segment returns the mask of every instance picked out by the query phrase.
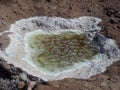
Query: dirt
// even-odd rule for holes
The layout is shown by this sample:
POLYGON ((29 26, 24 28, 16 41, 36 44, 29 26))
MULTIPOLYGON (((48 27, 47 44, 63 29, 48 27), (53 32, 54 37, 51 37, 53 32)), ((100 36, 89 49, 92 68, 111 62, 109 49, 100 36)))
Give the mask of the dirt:
MULTIPOLYGON (((99 24, 102 28, 101 33, 107 37, 114 39, 115 39, 118 46, 120 49, 120 0, 0 0, 0 30, 1 32, 10 28, 10 24, 14 23, 17 19, 18 20, 35 16, 50 16, 54 17, 55 16, 67 18, 76 18, 82 16, 91 16, 98 17, 102 19, 102 22, 99 24)), ((94 76, 86 80, 78 79, 67 79, 49 82, 46 82, 36 77, 29 75, 25 72, 18 68, 16 68, 12 65, 7 64, 3 59, 0 59, 0 90, 32 90, 30 89, 37 90, 120 90, 120 61, 116 62, 109 67, 108 68, 104 73, 97 75, 94 76)), ((9 44, 9 38, 7 38, 6 35, 0 36, 0 49, 2 49, 6 48, 9 44)))

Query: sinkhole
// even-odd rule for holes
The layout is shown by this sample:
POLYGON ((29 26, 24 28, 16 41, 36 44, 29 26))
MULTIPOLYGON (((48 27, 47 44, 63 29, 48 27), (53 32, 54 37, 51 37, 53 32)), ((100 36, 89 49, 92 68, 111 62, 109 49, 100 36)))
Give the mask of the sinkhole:
POLYGON ((12 64, 16 67, 20 68, 24 71, 31 75, 36 76, 42 79, 47 81, 58 80, 66 78, 77 78, 86 79, 94 75, 104 72, 107 69, 105 68, 109 66, 114 62, 120 60, 120 51, 115 42, 115 40, 108 38, 103 35, 99 33, 101 29, 98 25, 101 21, 101 19, 96 17, 87 16, 79 17, 80 18, 67 19, 60 17, 53 17, 41 16, 39 17, 31 17, 27 19, 22 19, 12 24, 11 23, 10 29, 0 33, 0 36, 8 32, 10 32, 10 34, 6 35, 9 37, 10 41, 9 45, 4 50, 0 49, 0 57, 1 57, 8 62, 6 63, 12 64))
POLYGON ((85 33, 81 33, 74 30, 72 31, 53 32, 48 32, 42 31, 42 34, 40 30, 39 31, 31 32, 27 34, 26 35, 27 46, 29 51, 31 61, 36 65, 38 66, 36 67, 42 68, 48 71, 49 72, 53 73, 57 73, 67 69, 69 69, 74 66, 74 64, 82 62, 85 62, 93 59, 93 55, 94 56, 99 53, 99 49, 98 48, 95 44, 91 43, 91 41, 87 38, 85 33))

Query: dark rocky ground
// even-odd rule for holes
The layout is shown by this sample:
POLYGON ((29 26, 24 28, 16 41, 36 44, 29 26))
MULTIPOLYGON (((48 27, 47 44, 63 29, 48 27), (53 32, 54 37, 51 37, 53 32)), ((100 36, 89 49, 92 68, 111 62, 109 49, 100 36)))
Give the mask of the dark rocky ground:
MULTIPOLYGON (((67 18, 74 18, 82 16, 94 16, 98 17, 102 19, 102 23, 100 25, 102 28, 101 33, 105 35, 107 37, 115 39, 117 42, 119 48, 120 46, 120 0, 0 0, 0 31, 3 31, 9 29, 11 23, 12 24, 13 23, 17 20, 34 16, 57 16, 67 18)), ((108 68, 106 72, 102 73, 103 74, 96 75, 86 80, 78 79, 68 79, 60 80, 56 81, 46 82, 36 77, 29 75, 25 72, 23 72, 20 68, 16 68, 12 65, 7 64, 3 59, 0 59, 0 90, 29 90, 33 89, 34 90, 120 90, 120 61, 116 62, 108 68)), ((4 35, 0 37, 0 49, 4 49, 9 43, 9 38, 4 37, 7 35, 4 35)))

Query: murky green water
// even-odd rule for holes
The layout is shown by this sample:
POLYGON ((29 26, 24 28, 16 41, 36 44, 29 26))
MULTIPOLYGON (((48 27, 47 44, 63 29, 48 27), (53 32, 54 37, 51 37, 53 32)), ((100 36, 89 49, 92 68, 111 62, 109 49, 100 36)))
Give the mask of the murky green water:
POLYGON ((35 35, 29 38, 29 43, 28 41, 30 48, 34 51, 30 53, 32 54, 31 55, 33 62, 36 62, 39 67, 42 67, 48 70, 49 71, 54 72, 63 70, 63 69, 73 65, 74 63, 83 62, 86 60, 91 60, 93 56, 95 56, 98 52, 99 50, 96 48, 95 47, 93 48, 94 45, 90 45, 90 41, 88 40, 84 34, 78 35, 76 33, 72 32, 63 32, 59 34, 43 34, 35 35))

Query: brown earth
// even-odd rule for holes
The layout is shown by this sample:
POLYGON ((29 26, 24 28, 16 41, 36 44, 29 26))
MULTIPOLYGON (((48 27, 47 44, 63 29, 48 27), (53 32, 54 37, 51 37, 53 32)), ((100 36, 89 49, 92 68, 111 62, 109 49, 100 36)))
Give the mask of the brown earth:
MULTIPOLYGON (((101 33, 105 35, 107 37, 112 38, 116 40, 119 47, 120 47, 120 0, 0 0, 0 30, 1 32, 5 30, 9 29, 10 25, 11 24, 15 22, 17 20, 34 16, 57 16, 67 18, 76 18, 82 16, 93 16, 98 17, 102 19, 102 23, 100 25, 102 28, 101 33)), ((15 90, 19 89, 20 90, 32 90, 30 89, 37 90, 120 90, 120 60, 109 67, 108 68, 106 72, 98 75, 96 75, 86 80, 78 79, 67 79, 49 82, 46 82, 42 80, 27 74, 20 69, 16 68, 12 65, 8 65, 2 58, 0 61, 0 90, 15 90)), ((4 49, 9 43, 9 38, 6 37, 6 35, 2 35, 4 36, 0 36, 0 49, 4 49)))

